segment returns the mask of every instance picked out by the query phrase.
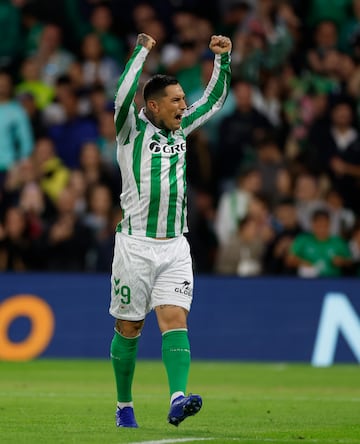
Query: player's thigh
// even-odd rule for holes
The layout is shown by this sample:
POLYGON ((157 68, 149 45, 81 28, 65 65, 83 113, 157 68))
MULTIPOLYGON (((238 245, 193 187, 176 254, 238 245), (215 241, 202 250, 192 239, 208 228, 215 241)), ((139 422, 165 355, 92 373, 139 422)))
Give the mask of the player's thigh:
POLYGON ((153 266, 150 255, 147 255, 147 248, 142 242, 120 233, 116 233, 111 280, 111 295, 110 314, 119 319, 134 321, 138 321, 143 320, 150 309, 151 290, 153 282, 154 276, 153 266))
POLYGON ((184 236, 180 236, 173 245, 169 245, 162 253, 160 260, 162 264, 159 268, 160 272, 157 275, 154 284, 151 301, 152 308, 162 305, 173 305, 184 308, 188 312, 191 306, 193 293, 193 270, 189 244, 184 236))

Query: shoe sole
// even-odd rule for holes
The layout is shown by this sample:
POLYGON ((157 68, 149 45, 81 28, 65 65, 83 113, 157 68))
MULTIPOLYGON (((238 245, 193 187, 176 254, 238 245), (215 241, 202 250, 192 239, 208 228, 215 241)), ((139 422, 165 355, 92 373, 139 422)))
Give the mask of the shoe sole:
POLYGON ((188 417, 194 415, 199 412, 202 406, 202 402, 200 399, 196 398, 191 398, 193 399, 190 399, 184 404, 183 409, 183 415, 179 417, 168 417, 168 422, 173 425, 177 426, 188 417))

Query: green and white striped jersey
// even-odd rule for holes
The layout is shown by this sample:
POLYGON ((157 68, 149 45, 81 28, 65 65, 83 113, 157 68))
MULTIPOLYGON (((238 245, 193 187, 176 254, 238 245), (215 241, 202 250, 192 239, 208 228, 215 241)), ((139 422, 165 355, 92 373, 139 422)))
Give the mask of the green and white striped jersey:
POLYGON ((212 77, 201 98, 187 109, 183 116, 180 130, 168 133, 154 126, 146 117, 143 110, 138 113, 134 101, 139 79, 148 51, 145 47, 137 45, 119 80, 115 103, 115 122, 117 137, 117 157, 122 177, 122 192, 120 197, 123 219, 117 226, 117 230, 131 235, 153 237, 175 237, 187 231, 186 184, 186 138, 189 133, 204 123, 223 105, 229 89, 230 79, 230 57, 228 53, 215 56, 212 77))

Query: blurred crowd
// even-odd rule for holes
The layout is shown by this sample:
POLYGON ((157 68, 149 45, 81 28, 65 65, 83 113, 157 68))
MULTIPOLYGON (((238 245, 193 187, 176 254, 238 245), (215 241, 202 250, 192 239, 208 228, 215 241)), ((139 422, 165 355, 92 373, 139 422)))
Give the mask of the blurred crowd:
POLYGON ((322 276, 360 276, 360 0, 176 0, 171 1, 99 0, 0 0, 0 271, 39 270, 101 272, 110 270, 115 228, 121 217, 120 205, 121 179, 117 163, 113 103, 118 79, 133 48, 139 32, 148 33, 158 42, 145 63, 136 98, 137 107, 142 107, 141 89, 148 77, 158 72, 176 75, 185 92, 188 105, 199 99, 211 75, 214 57, 207 47, 213 33, 229 36, 233 40, 231 89, 223 110, 188 138, 188 238, 192 248, 195 272, 245 276, 275 275, 322 276))

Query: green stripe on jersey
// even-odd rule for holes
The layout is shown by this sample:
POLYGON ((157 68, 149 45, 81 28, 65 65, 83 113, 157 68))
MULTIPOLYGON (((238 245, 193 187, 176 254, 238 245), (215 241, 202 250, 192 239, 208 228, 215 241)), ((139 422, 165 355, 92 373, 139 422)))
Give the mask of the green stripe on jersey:
POLYGON ((186 162, 184 162, 183 167, 183 200, 182 204, 181 223, 181 229, 180 227, 181 232, 183 232, 185 220, 185 212, 187 200, 187 189, 186 170, 186 162))
MULTIPOLYGON (((116 131, 117 135, 120 132, 128 115, 129 110, 135 96, 138 85, 139 78, 141 74, 141 69, 136 74, 134 79, 132 79, 132 83, 130 89, 129 89, 125 98, 122 102, 122 104, 115 121, 116 131)), ((136 48, 131 58, 127 64, 124 71, 120 77, 118 83, 118 87, 120 90, 122 84, 128 75, 134 60, 143 47, 139 45, 136 48)))
POLYGON ((133 172, 135 180, 137 187, 139 197, 140 199, 140 195, 141 189, 140 190, 141 179, 141 165, 142 149, 142 145, 145 134, 145 128, 143 128, 136 138, 134 143, 133 154, 133 172))
POLYGON ((161 189, 161 155, 153 155, 151 160, 150 199, 148 215, 147 223, 146 236, 151 237, 156 237, 157 233, 158 218, 159 212, 160 199, 161 189))
POLYGON ((175 234, 175 224, 177 204, 177 195, 178 191, 177 184, 177 163, 179 159, 178 153, 170 158, 169 185, 170 183, 169 203, 167 221, 167 237, 173 237, 175 234))

